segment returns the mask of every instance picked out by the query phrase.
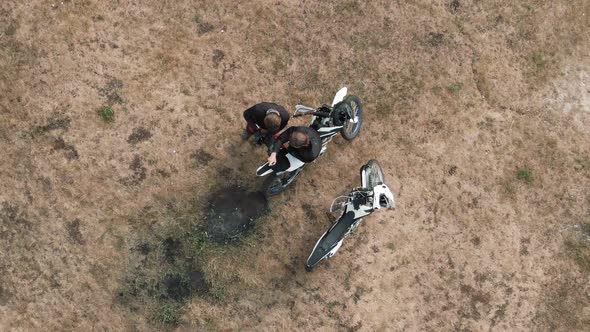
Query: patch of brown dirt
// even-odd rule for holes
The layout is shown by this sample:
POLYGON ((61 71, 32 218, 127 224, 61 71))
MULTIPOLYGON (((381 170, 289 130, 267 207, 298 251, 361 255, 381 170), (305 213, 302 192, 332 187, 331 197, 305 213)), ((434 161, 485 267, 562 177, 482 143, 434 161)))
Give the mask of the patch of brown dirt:
POLYGON ((76 149, 73 145, 69 144, 66 143, 63 138, 59 137, 53 142, 52 147, 55 150, 63 150, 65 157, 69 160, 75 160, 79 159, 79 155, 76 149))
POLYGON ((210 195, 207 211, 207 218, 206 225, 208 237, 215 243, 226 244, 238 241, 245 236, 247 232, 253 228, 258 218, 262 217, 268 210, 267 200, 262 192, 250 192, 243 188, 236 186, 228 186, 210 195))
POLYGON ((132 133, 128 136, 127 141, 128 143, 133 144, 137 144, 144 141, 149 140, 152 136, 151 132, 145 128, 143 127, 138 127, 133 129, 132 133))
POLYGON ((77 244, 84 245, 86 242, 80 230, 80 219, 76 219, 71 222, 66 222, 66 229, 70 240, 77 244))

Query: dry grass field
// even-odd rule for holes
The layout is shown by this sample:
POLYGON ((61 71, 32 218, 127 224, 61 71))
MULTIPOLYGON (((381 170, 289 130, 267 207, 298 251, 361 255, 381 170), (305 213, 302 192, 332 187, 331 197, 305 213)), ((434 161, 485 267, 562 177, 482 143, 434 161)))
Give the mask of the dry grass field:
MULTIPOLYGON (((0 1, 0 331, 588 331, 590 324, 590 2, 586 0, 373 0, 314 1, 62 0, 0 1), (364 124, 358 137, 350 143, 337 136, 321 159, 309 166, 291 189, 269 201, 269 211, 241 241, 221 245, 210 240, 204 228, 209 201, 218 188, 237 186, 256 192, 262 183, 253 173, 266 157, 265 150, 240 141, 244 109, 259 101, 273 101, 293 110, 295 103, 316 106, 329 102, 342 85, 364 102, 364 124), (331 223, 325 214, 332 199, 358 184, 358 168, 370 158, 380 161, 399 208, 370 215, 336 255, 309 274, 302 267, 316 240, 331 223)), ((292 119, 291 124, 305 125, 306 119, 292 119)))

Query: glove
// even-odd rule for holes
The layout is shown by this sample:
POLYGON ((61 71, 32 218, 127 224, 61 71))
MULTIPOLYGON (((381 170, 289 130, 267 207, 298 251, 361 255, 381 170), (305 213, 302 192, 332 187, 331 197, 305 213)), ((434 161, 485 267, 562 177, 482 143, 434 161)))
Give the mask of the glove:
POLYGON ((262 133, 261 135, 260 131, 256 131, 255 133, 254 131, 254 135, 253 133, 255 143, 260 144, 262 144, 262 133))

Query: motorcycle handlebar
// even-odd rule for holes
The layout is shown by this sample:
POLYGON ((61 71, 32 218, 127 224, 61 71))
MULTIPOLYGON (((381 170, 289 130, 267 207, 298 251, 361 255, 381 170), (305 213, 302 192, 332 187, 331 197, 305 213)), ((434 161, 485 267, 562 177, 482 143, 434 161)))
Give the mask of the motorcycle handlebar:
POLYGON ((313 112, 313 115, 323 117, 328 117, 330 116, 330 112, 321 111, 320 111, 313 112))
POLYGON ((313 115, 321 117, 328 117, 330 116, 330 112, 322 111, 313 111, 315 112, 303 113, 298 113, 293 115, 293 117, 300 117, 306 115, 313 115))

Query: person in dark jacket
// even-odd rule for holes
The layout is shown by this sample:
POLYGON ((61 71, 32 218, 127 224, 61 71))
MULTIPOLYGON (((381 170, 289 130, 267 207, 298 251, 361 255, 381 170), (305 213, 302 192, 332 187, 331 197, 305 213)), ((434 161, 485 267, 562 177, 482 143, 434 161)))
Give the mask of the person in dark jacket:
POLYGON ((290 116, 287 110, 278 104, 263 102, 251 107, 244 111, 243 116, 247 123, 247 125, 241 137, 246 140, 250 138, 253 134, 257 143, 264 143, 270 146, 278 134, 287 124, 290 116))
POLYGON ((281 134, 270 148, 271 153, 268 159, 269 164, 276 173, 288 169, 290 165, 288 160, 285 154, 290 153, 303 162, 308 163, 316 159, 319 155, 322 145, 320 136, 315 129, 308 127, 290 127, 281 134), (281 146, 287 143, 289 143, 289 148, 281 150, 281 146))

